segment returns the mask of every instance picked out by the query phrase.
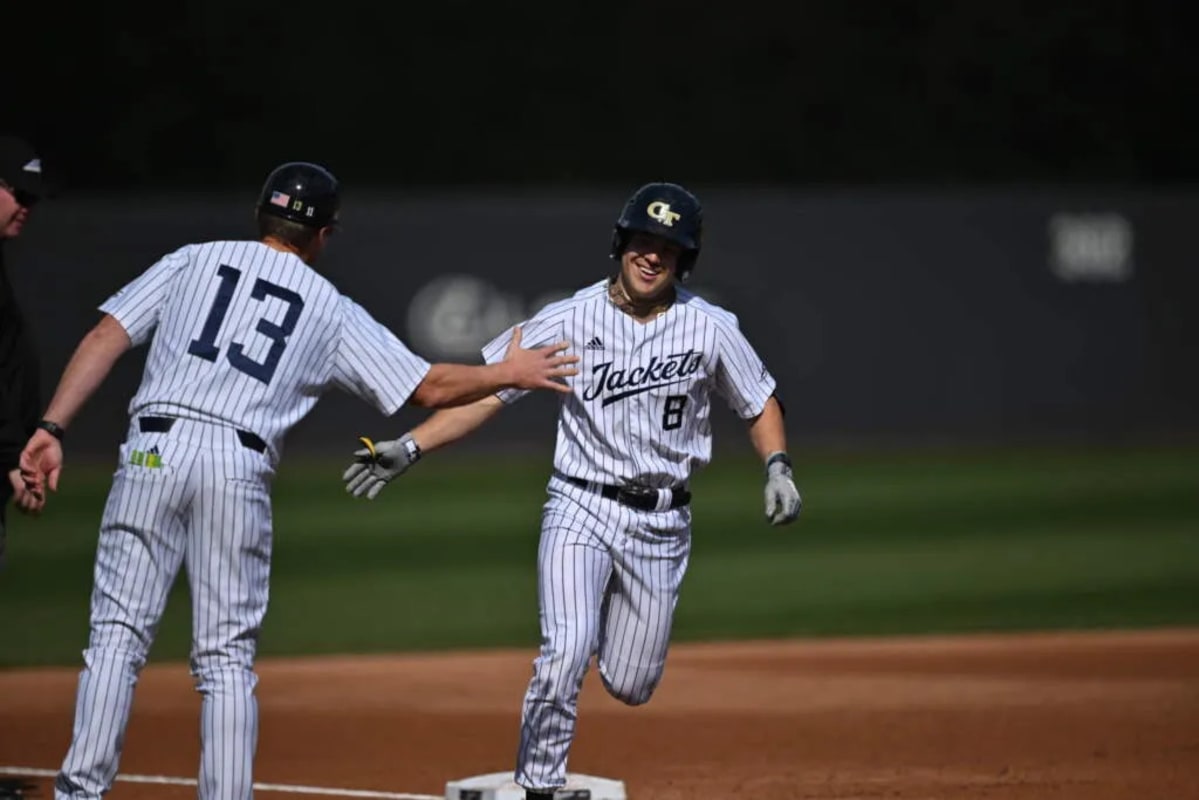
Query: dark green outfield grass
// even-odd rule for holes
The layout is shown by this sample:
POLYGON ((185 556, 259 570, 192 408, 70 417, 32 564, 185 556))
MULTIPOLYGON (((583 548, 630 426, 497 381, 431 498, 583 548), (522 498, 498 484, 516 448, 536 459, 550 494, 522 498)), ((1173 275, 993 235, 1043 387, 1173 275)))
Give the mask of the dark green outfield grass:
MULTIPOLYGON (((677 615, 676 640, 1199 624, 1199 449, 1154 448, 861 455, 808 455, 797 472, 806 507, 798 525, 774 530, 761 519, 761 470, 750 458, 723 456, 695 480, 694 554, 677 615)), ((429 459, 371 503, 349 499, 338 480, 343 463, 294 460, 283 465, 275 490, 276 540, 271 605, 261 645, 263 655, 520 645, 536 643, 535 550, 548 463, 543 459, 467 457, 452 451, 429 459)), ((0 577, 0 665, 76 664, 85 641, 95 533, 111 470, 74 467, 46 515, 33 522, 10 512, 9 568, 0 577)), ((189 636, 186 582, 179 581, 151 658, 161 661, 186 658, 189 636)))

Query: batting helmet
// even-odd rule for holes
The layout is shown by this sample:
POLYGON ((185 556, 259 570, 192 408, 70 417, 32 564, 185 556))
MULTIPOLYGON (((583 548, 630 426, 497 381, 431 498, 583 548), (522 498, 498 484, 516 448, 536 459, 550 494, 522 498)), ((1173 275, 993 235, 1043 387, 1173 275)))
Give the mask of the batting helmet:
POLYGON ((646 184, 635 191, 625 204, 614 226, 610 256, 618 260, 627 247, 631 232, 643 232, 659 236, 679 245, 682 249, 678 265, 679 278, 685 278, 693 268, 701 248, 702 230, 702 208, 697 198, 685 188, 673 183, 656 182, 646 184))
POLYGON ((259 211, 289 220, 310 227, 319 228, 336 222, 340 205, 340 192, 338 180, 326 169, 316 164, 305 162, 288 162, 277 167, 270 173, 263 186, 257 207, 259 211))

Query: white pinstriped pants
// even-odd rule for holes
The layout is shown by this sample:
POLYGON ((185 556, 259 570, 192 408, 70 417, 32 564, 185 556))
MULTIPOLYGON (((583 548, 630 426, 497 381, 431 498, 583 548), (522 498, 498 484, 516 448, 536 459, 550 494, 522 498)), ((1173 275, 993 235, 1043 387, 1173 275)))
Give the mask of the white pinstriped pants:
POLYGON ((603 684, 612 696, 632 706, 648 701, 660 681, 665 663, 674 611, 690 553, 690 508, 655 512, 640 512, 553 476, 548 487, 549 498, 544 508, 538 561, 541 650, 533 665, 534 673, 524 699, 515 782, 528 789, 552 789, 565 784, 569 751, 575 734, 578 694, 591 657, 596 655, 603 684))
POLYGON ((267 457, 242 446, 231 428, 181 420, 167 433, 141 433, 135 422, 120 450, 120 463, 103 513, 96 558, 89 641, 79 682, 72 742, 55 783, 56 799, 98 798, 110 789, 116 776, 136 684, 181 564, 186 566, 192 605, 191 670, 202 698, 199 797, 232 800, 252 797, 252 763, 256 747, 258 718, 253 667, 258 637, 267 605, 271 546, 270 484, 275 472, 267 457), (131 465, 135 451, 145 453, 157 447, 161 467, 131 465))

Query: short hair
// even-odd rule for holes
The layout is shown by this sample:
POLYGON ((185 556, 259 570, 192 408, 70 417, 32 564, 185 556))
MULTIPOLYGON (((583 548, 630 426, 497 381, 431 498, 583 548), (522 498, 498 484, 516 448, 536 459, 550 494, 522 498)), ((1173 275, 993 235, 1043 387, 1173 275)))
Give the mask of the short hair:
POLYGON ((300 249, 306 248, 314 242, 320 229, 316 227, 312 227, 269 214, 259 213, 257 219, 260 238, 272 237, 300 249))

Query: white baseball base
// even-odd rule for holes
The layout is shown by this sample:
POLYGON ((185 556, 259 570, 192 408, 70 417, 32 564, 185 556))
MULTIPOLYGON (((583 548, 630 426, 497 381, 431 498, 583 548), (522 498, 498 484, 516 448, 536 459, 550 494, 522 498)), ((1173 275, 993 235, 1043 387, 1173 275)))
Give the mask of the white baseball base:
MULTIPOLYGON (((515 783, 511 772, 500 772, 476 776, 454 781, 447 782, 445 800, 524 800, 525 790, 515 783)), ((578 774, 568 774, 566 785, 555 792, 555 800, 628 800, 622 781, 578 774)))

